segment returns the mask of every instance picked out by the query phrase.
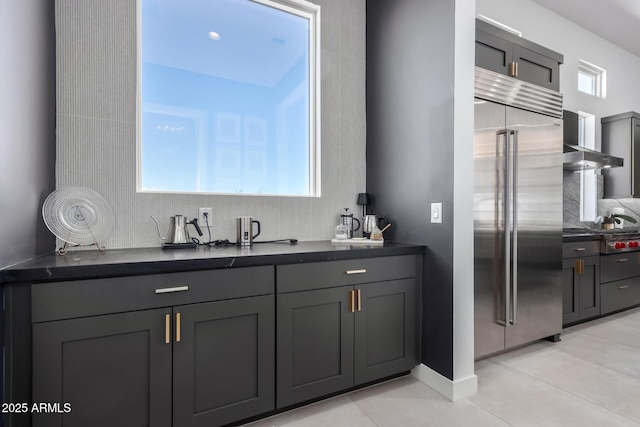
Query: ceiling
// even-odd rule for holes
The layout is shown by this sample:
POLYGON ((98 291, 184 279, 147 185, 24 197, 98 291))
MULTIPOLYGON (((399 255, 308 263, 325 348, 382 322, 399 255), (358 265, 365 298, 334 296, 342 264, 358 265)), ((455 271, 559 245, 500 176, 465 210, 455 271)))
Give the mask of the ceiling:
POLYGON ((640 0, 561 0, 533 0, 533 1, 607 40, 640 57, 640 0))

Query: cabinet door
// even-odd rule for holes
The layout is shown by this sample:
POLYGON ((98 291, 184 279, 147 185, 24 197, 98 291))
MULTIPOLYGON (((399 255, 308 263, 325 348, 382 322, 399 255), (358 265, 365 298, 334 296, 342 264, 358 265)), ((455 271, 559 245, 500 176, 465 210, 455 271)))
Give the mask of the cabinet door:
POLYGON ((600 315, 600 282, 599 257, 584 257, 583 264, 579 282, 579 302, 580 320, 598 316, 600 315))
POLYGON ((174 388, 174 426, 186 427, 193 426, 214 427, 241 420, 274 409, 274 346, 275 340, 274 295, 262 296, 174 307, 174 319, 175 323, 173 384, 174 388))
POLYGON ((353 386, 353 360, 354 314, 351 310, 351 286, 281 294, 277 295, 277 407, 280 408, 342 390, 353 386))
POLYGON ((33 324, 33 402, 71 404, 71 411, 67 413, 33 413, 33 426, 51 427, 56 426, 75 427, 108 427, 171 426, 171 344, 166 342, 166 315, 170 315, 170 309, 157 309, 145 311, 99 316, 33 324))
POLYGON ((579 263, 580 259, 574 258, 563 259, 563 269, 562 273, 563 281, 563 325, 575 322, 580 320, 579 305, 579 277, 577 273, 577 263, 579 263))
POLYGON ((475 54, 475 65, 482 68, 506 75, 509 75, 508 68, 509 64, 512 60, 512 44, 505 40, 496 36, 480 31, 476 31, 475 54))
POLYGON ((513 45, 513 53, 512 60, 517 63, 517 78, 524 81, 535 84, 542 87, 557 91, 559 90, 559 64, 550 58, 530 50, 517 45, 513 45))
POLYGON ((415 344, 416 340, 415 333, 415 279, 410 279, 375 283, 356 287, 360 294, 360 310, 356 312, 355 321, 355 384, 361 384, 412 369, 416 364, 415 344))

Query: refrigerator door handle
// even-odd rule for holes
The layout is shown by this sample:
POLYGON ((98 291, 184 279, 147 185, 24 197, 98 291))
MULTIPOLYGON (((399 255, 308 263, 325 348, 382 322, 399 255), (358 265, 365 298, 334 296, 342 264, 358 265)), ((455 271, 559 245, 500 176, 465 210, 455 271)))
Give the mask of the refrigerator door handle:
POLYGON ((517 322, 518 292, 518 210, 518 130, 513 130, 509 133, 512 137, 512 186, 512 241, 511 245, 512 255, 511 254, 512 265, 511 272, 512 276, 511 280, 512 286, 511 298, 512 316, 510 323, 514 326, 517 322))
POLYGON ((511 196, 510 187, 511 172, 510 174, 511 164, 509 142, 509 129, 503 129, 496 133, 496 146, 498 153, 500 149, 500 141, 502 144, 502 150, 503 164, 502 168, 504 183, 500 190, 502 193, 502 202, 503 230, 504 234, 503 238, 504 284, 504 323, 505 327, 511 326, 510 318, 511 308, 511 214, 511 204, 510 200, 511 196))

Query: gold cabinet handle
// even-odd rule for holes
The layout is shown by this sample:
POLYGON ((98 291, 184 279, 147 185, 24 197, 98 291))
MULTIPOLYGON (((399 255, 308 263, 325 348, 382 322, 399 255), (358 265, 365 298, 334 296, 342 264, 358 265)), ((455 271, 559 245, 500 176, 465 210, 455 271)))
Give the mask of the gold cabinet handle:
POLYGON ((518 63, 516 62, 511 62, 508 68, 509 76, 513 77, 517 77, 518 75, 518 63))
POLYGON ((579 248, 575 248, 574 251, 577 252, 582 252, 586 250, 586 248, 582 247, 577 247, 579 248))
POLYGON ((181 340, 181 314, 179 311, 176 315, 176 342, 180 342, 181 340))
POLYGON ((170 332, 171 328, 171 315, 166 313, 165 318, 165 344, 169 344, 171 341, 171 336, 170 332))
POLYGON ((625 289, 630 287, 627 285, 620 285, 622 286, 618 286, 617 289, 625 289))
POLYGON ((355 292, 356 291, 353 290, 349 291, 350 301, 350 312, 353 313, 355 312, 355 292))
POLYGON ((360 269, 356 270, 349 270, 345 271, 345 274, 349 275, 358 274, 363 274, 367 272, 367 270, 365 269, 360 269))
POLYGON ((628 259, 624 258, 622 259, 618 259, 617 262, 619 263, 628 262, 628 259))
POLYGON ((581 260, 576 260, 575 263, 575 268, 577 276, 582 274, 581 269, 581 260))
POLYGON ((361 310, 361 291, 362 290, 358 289, 356 291, 356 300, 357 300, 356 305, 356 309, 359 313, 361 310))

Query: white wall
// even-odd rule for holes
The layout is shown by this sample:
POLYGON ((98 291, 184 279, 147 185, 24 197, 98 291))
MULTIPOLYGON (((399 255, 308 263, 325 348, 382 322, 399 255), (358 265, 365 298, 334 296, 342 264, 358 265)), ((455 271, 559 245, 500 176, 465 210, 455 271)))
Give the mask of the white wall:
POLYGON ((31 258, 53 249, 53 237, 45 227, 40 212, 43 200, 53 189, 53 168, 55 148, 54 43, 53 6, 50 0, 22 0, 2 2, 0 9, 0 51, 3 55, 0 70, 0 153, 0 217, 4 223, 0 230, 0 268, 31 258))
POLYGON ((564 55, 564 62, 560 69, 560 90, 564 95, 564 109, 572 111, 584 111, 596 115, 596 148, 600 150, 600 118, 628 111, 640 111, 640 58, 605 40, 570 21, 529 0, 476 0, 477 13, 494 19, 522 32, 523 37, 527 39, 564 55), (577 72, 579 59, 595 64, 607 71, 607 99, 600 99, 577 91, 577 72))

